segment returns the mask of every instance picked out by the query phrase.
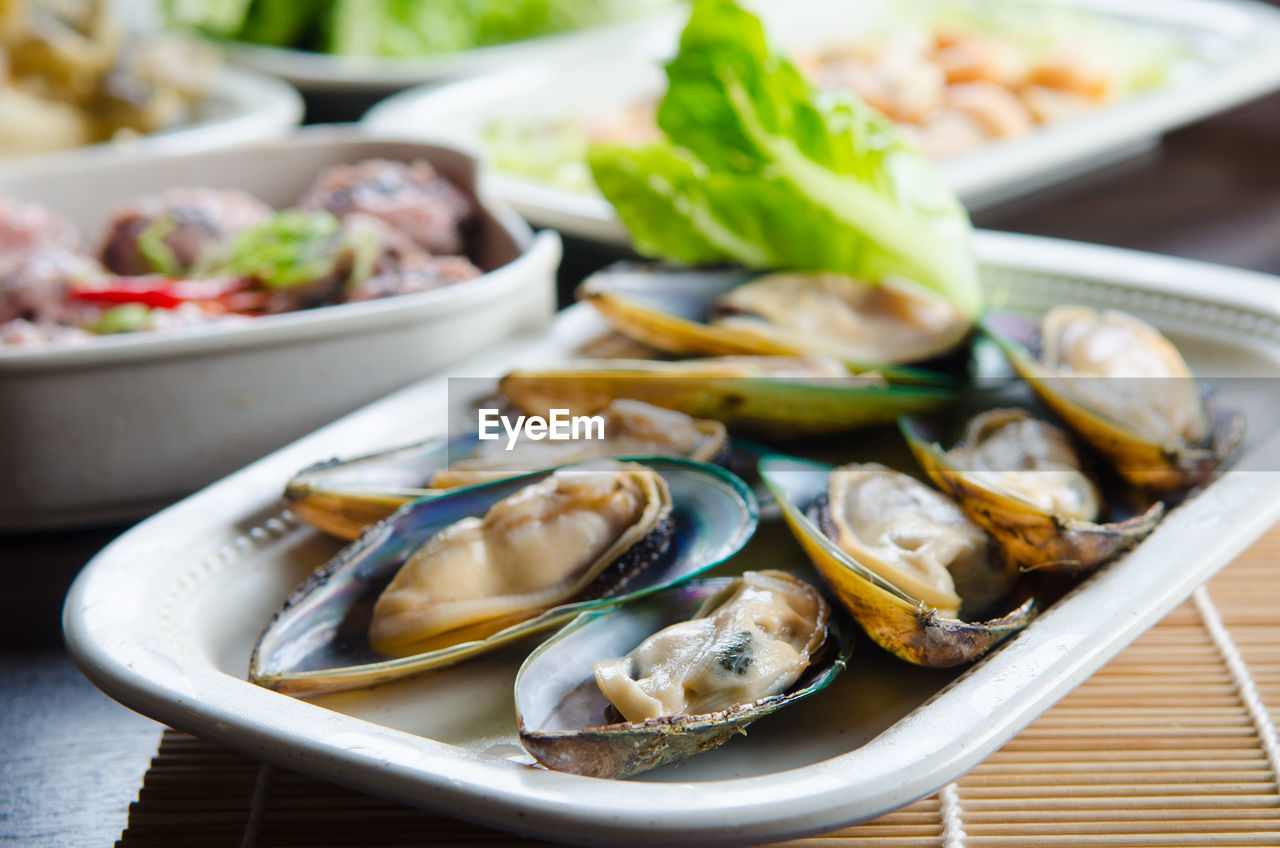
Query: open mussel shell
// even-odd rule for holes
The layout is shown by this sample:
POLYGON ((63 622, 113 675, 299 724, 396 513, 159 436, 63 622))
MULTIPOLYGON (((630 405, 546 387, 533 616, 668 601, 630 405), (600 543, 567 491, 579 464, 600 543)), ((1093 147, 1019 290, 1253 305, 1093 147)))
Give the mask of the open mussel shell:
POLYGON ((538 761, 553 769, 598 777, 626 777, 718 747, 754 721, 828 686, 845 667, 852 650, 852 634, 840 615, 834 614, 827 620, 827 637, 800 678, 785 692, 710 714, 667 716, 639 722, 608 722, 605 717, 610 704, 593 677, 593 662, 625 655, 654 633, 695 616, 702 604, 729 586, 736 579, 727 577, 696 580, 651 596, 580 616, 536 649, 523 663, 515 682, 515 700, 522 744, 538 761))
MULTIPOLYGON (((713 322, 718 310, 743 316, 807 308, 810 299, 801 296, 801 288, 810 283, 820 288, 838 283, 874 292, 877 286, 841 275, 795 273, 764 275, 740 269, 662 269, 622 263, 590 275, 578 289, 578 298, 593 305, 617 331, 652 348, 681 356, 764 355, 798 356, 821 355, 836 357, 854 371, 875 370, 894 383, 936 383, 947 379, 924 369, 904 367, 908 363, 935 359, 958 347, 969 333, 970 321, 935 295, 886 281, 882 291, 901 303, 877 305, 883 321, 902 322, 896 333, 889 333, 877 344, 858 346, 836 335, 802 331, 818 321, 801 319, 789 330, 763 319, 713 322), (936 325, 939 311, 946 315, 945 322, 914 333, 900 316, 914 312, 931 313, 936 325), (762 280, 769 289, 775 281, 785 283, 776 291, 759 291, 762 280), (731 299, 727 311, 719 302, 728 295, 731 299)), ((811 308, 830 313, 830 305, 819 304, 811 308)))
POLYGON ((804 378, 745 372, 741 375, 698 371, 699 360, 668 362, 644 360, 574 360, 553 365, 510 372, 500 383, 500 391, 514 405, 528 414, 549 415, 552 408, 568 409, 574 414, 592 414, 615 398, 631 398, 697 417, 721 421, 731 429, 782 439, 839 432, 893 422, 900 415, 930 412, 954 400, 954 390, 934 386, 895 386, 862 382, 858 376, 804 378))
MULTIPOLYGON (((941 428, 936 421, 915 417, 905 417, 899 420, 899 427, 919 464, 936 486, 953 499, 972 520, 993 536, 1004 550, 1021 568, 1064 574, 1082 574, 1094 569, 1137 544, 1154 530, 1164 514, 1164 504, 1158 500, 1146 499, 1146 509, 1121 518, 1117 508, 1104 505, 1103 515, 1114 520, 1094 522, 1053 513, 1005 488, 993 484, 980 475, 958 468, 941 445, 941 428)), ((1028 416, 1024 410, 1009 409, 997 411, 1010 416, 1028 416)))
MULTIPOLYGON (((741 549, 753 533, 759 517, 756 502, 747 486, 737 476, 717 467, 675 458, 646 458, 639 461, 662 476, 670 493, 672 533, 666 553, 629 579, 617 594, 565 603, 490 633, 478 632, 475 638, 407 656, 389 657, 373 649, 367 636, 376 600, 408 558, 439 531, 467 517, 485 514, 495 503, 552 474, 551 470, 456 490, 406 505, 314 572, 288 599, 259 639, 250 660, 249 680, 265 687, 297 695, 359 688, 450 665, 559 625, 583 612, 670 587, 717 565, 741 549)), ((564 467, 591 467, 589 462, 564 467)))
POLYGON ((474 436, 452 440, 440 438, 349 459, 334 458, 305 468, 287 483, 283 497, 290 510, 303 521, 327 533, 348 540, 355 540, 367 529, 411 501, 440 494, 443 490, 431 488, 431 479, 437 471, 448 466, 452 459, 467 455, 475 444, 474 436))
MULTIPOLYGON (((320 530, 352 541, 368 528, 410 501, 437 496, 452 488, 478 482, 477 473, 495 481, 586 457, 582 455, 531 464, 505 452, 483 466, 475 466, 473 455, 483 443, 475 433, 448 439, 435 439, 351 459, 334 459, 305 468, 287 483, 283 498, 295 515, 320 530), (450 468, 464 472, 449 474, 450 468)), ((683 419, 697 436, 690 441, 691 450, 683 457, 694 461, 727 464, 730 458, 726 429, 717 421, 683 419)), ((566 448, 593 448, 595 441, 577 440, 566 448)), ((620 455, 616 450, 603 449, 591 456, 620 455)), ((656 433, 668 425, 656 420, 650 422, 656 433)), ((627 414, 642 414, 645 409, 627 409, 627 414)), ((657 455, 657 450, 645 450, 645 455, 657 455)), ((673 449, 662 454, 681 455, 673 449)), ((670 416, 666 410, 652 410, 670 416)))
POLYGON ((832 466, 777 454, 760 460, 760 474, 774 496, 790 529, 820 574, 853 617, 875 642, 895 655, 914 664, 937 668, 951 667, 976 660, 1002 640, 1026 626, 1038 612, 1035 598, 1029 598, 1001 617, 985 621, 967 621, 944 615, 881 577, 840 549, 809 516, 809 510, 827 494, 832 466))
POLYGON ((1183 445, 1173 449, 1150 440, 1124 422, 1091 406, 1081 391, 1099 383, 1103 378, 1065 376, 1046 366, 1037 353, 1041 347, 1039 322, 1036 317, 1013 313, 992 313, 982 319, 981 328, 1001 349, 1018 375, 1024 379, 1042 402, 1108 461, 1117 473, 1132 484, 1154 492, 1177 493, 1208 483, 1219 468, 1242 446, 1244 435, 1244 421, 1241 412, 1218 407, 1197 385, 1208 418, 1210 433, 1204 443, 1183 445))

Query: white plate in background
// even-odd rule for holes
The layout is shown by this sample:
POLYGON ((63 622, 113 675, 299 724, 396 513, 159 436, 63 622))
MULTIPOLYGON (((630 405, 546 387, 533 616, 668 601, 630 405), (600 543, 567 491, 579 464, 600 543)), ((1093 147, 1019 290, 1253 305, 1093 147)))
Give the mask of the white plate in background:
MULTIPOLYGON (((1153 147, 1164 132, 1242 103, 1280 87, 1280 10, 1254 0, 1061 0, 1045 6, 1084 10, 1158 33, 1171 34, 1186 45, 1187 53, 1163 88, 1115 102, 1094 112, 943 162, 941 167, 946 178, 971 210, 1035 191, 1153 147)), ((659 63, 674 52, 679 23, 669 17, 633 29, 633 34, 588 64, 580 55, 437 88, 422 87, 399 93, 372 108, 361 123, 373 131, 406 133, 466 147, 483 156, 482 132, 495 119, 569 116, 589 112, 611 113, 643 98, 660 95, 666 85, 659 63)), ((623 245, 630 243, 611 206, 595 192, 581 193, 490 169, 482 186, 488 194, 509 202, 534 224, 553 227, 569 235, 623 245)), ((758 0, 757 6, 772 35, 782 46, 813 48, 846 42, 862 30, 882 22, 893 7, 890 0, 868 0, 854 5, 843 0, 758 0)), ((979 2, 962 0, 955 7, 979 2)))
MULTIPOLYGON (((490 203, 480 216, 473 259, 489 274, 429 292, 254 318, 250 321, 103 337, 79 344, 0 348, 0 530, 21 530, 102 522, 147 514, 335 418, 450 363, 472 355, 514 334, 544 326, 553 314, 560 243, 554 232, 536 235, 502 203, 490 203)), ((474 163, 467 155, 417 142, 373 137, 347 129, 313 128, 280 140, 214 152, 130 156, 64 162, 56 168, 0 173, 0 196, 39 201, 64 214, 91 239, 101 232, 112 206, 178 185, 244 189, 276 208, 291 205, 324 167, 375 157, 428 160, 465 190, 474 190, 474 163)))
POLYGON ((0 159, 0 181, 13 174, 29 175, 36 171, 119 160, 123 156, 194 153, 282 137, 299 125, 303 115, 303 102, 298 92, 288 84, 265 74, 231 67, 223 67, 218 72, 213 86, 207 96, 197 104, 191 121, 157 132, 55 152, 0 159))
MULTIPOLYGON (((596 50, 631 32, 637 21, 633 19, 463 51, 428 56, 399 58, 353 57, 230 41, 218 43, 233 61, 245 67, 283 79, 306 93, 357 94, 387 93, 422 83, 435 84, 528 65, 584 51, 596 50)), ((670 10, 656 10, 645 16, 661 18, 672 14, 670 10)))
MULTIPOLYGON (((77 579, 63 612, 67 645, 80 668, 106 693, 148 716, 256 757, 389 798, 529 836, 615 846, 752 844, 832 829, 876 816, 926 795, 973 767, 1106 662, 1265 531, 1280 515, 1280 491, 1270 470, 1280 469, 1280 438, 1274 437, 1280 395, 1223 380, 1222 402, 1243 405, 1252 431, 1239 465, 1171 514, 1136 550, 1100 571, 987 658, 963 673, 930 671, 898 662, 861 639, 849 670, 824 691, 753 725, 750 735, 686 762, 625 781, 600 780, 521 765, 510 686, 527 644, 415 679, 303 702, 244 682, 251 645, 290 591, 340 546, 292 519, 277 498, 290 475, 318 459, 357 455, 442 433, 449 387, 443 375, 422 381, 288 446, 141 524, 100 553, 77 579)), ((1280 373, 1280 304, 1275 277, 1176 259, 1031 237, 982 232, 977 241, 988 289, 1006 305, 1041 310, 1064 300, 1132 311, 1166 330, 1202 376, 1274 377, 1280 373)), ((547 335, 511 344, 449 370, 454 377, 494 377, 513 367, 562 358, 605 325, 582 304, 563 313, 547 335)), ((773 519, 729 566, 807 569, 806 559, 779 520, 773 519)))

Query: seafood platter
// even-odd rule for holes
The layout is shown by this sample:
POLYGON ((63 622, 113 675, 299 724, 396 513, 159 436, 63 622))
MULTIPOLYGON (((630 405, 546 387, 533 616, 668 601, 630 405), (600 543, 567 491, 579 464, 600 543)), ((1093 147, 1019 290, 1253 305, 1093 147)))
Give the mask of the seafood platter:
MULTIPOLYGON (((888 365, 907 383, 788 372, 759 407, 725 402, 715 386, 747 393, 752 379, 721 376, 762 354, 738 351, 712 361, 696 407, 682 411, 627 397, 656 371, 690 368, 689 359, 582 358, 585 350, 637 353, 613 334, 636 330, 589 300, 638 274, 634 268, 606 271, 583 284, 588 301, 564 313, 549 336, 512 345, 473 365, 508 402, 533 410, 547 393, 579 392, 573 409, 601 410, 617 443, 527 443, 524 457, 498 459, 441 431, 423 443, 421 421, 442 420, 451 395, 448 379, 430 379, 317 432, 139 526, 102 554, 77 582, 66 611, 71 650, 96 684, 135 709, 256 755, 371 791, 527 834, 641 845, 657 828, 677 843, 745 843, 821 830, 873 816, 935 790, 981 759, 1167 611, 1280 515, 1280 501, 1256 472, 1276 450, 1265 423, 1274 401, 1214 375, 1266 374, 1280 358, 1267 281, 1246 272, 1027 237, 981 234, 983 277, 1006 292, 1005 306, 950 343, 981 354, 888 365), (1122 337, 1142 367, 1166 368, 1184 392, 1110 397, 1086 380, 1088 352, 1122 337), (1000 372, 989 387, 998 405, 946 399, 911 382, 934 367, 958 377, 957 362, 985 360, 1000 372), (840 410, 853 396, 865 421, 842 420, 823 435, 805 405, 840 410), (1143 403, 1180 397, 1155 429, 1143 403), (451 586, 445 564, 464 562, 476 582, 451 586), (1206 305, 1193 293, 1208 279, 1229 295, 1206 305)), ((774 281, 708 276, 723 291, 774 281)), ((751 329, 781 345, 776 326, 763 321, 751 329)), ((788 367, 829 362, 827 350, 788 367)))

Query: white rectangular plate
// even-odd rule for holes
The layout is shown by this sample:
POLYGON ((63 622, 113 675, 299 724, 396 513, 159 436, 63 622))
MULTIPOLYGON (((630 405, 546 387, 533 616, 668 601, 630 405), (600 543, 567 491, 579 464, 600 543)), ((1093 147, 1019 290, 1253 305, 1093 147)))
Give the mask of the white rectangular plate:
MULTIPOLYGON (((1252 0, 1059 0, 1047 5, 1084 10, 1151 31, 1173 35, 1188 51, 1164 88, 1118 102, 1096 112, 946 161, 941 167, 946 179, 971 210, 1034 191, 1148 149, 1167 131, 1244 102, 1280 86, 1280 10, 1252 0)), ((484 129, 496 118, 539 118, 614 113, 639 100, 660 94, 666 86, 659 63, 672 54, 684 13, 648 27, 636 27, 630 39, 618 40, 589 63, 580 53, 536 68, 523 68, 438 88, 414 88, 373 107, 362 122, 374 130, 404 132, 481 150, 484 129)), ((611 206, 597 194, 572 191, 495 171, 483 185, 490 194, 509 202, 529 220, 574 236, 623 245, 630 243, 611 206)), ((751 5, 760 11, 774 38, 785 47, 818 48, 847 41, 895 8, 890 0, 851 3, 846 0, 762 0, 751 5)), ((977 0, 961 0, 960 5, 978 5, 977 0)))
MULTIPOLYGON (((517 744, 510 686, 526 645, 413 680, 303 702, 244 682, 250 645, 291 589, 339 546, 296 522, 280 508, 277 494, 296 469, 334 455, 353 455, 441 432, 448 381, 436 377, 388 397, 244 469, 136 527, 100 554, 77 580, 66 604, 64 623, 71 655, 94 682, 118 700, 154 718, 258 757, 373 793, 519 833, 582 843, 700 845, 753 843, 822 831, 876 816, 932 792, 978 763, 1136 638, 1280 517, 1280 489, 1271 473, 1234 469, 1172 513, 1138 549, 1088 580, 993 654, 964 673, 922 670, 897 661, 862 640, 849 671, 827 690, 754 725, 750 734, 715 751, 627 782, 593 779, 529 767, 517 744)), ((1280 281, 1264 275, 1162 257, 1022 236, 986 233, 978 240, 990 292, 1008 305, 1038 309, 1063 300, 1131 310, 1167 330, 1201 375, 1273 378, 1280 373, 1280 281)), ((587 307, 574 307, 545 336, 505 347, 454 372, 462 377, 494 376, 515 365, 559 358, 603 327, 587 307)), ((731 566, 807 569, 803 555, 777 520, 771 520, 731 566)), ((1280 393, 1230 391, 1246 381, 1225 381, 1224 402, 1243 407, 1256 432, 1275 426, 1280 393)), ((1279 469, 1280 439, 1253 433, 1240 468, 1279 469)))

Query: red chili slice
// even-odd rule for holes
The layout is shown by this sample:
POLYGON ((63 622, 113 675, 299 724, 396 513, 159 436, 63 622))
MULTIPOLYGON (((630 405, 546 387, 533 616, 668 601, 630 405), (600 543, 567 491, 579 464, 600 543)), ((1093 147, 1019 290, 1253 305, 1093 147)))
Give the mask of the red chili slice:
POLYGON ((180 279, 150 275, 139 277, 113 277, 76 286, 71 289, 70 296, 79 301, 116 304, 140 303, 153 308, 173 309, 186 302, 218 301, 242 290, 247 286, 242 278, 180 279))

